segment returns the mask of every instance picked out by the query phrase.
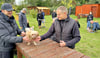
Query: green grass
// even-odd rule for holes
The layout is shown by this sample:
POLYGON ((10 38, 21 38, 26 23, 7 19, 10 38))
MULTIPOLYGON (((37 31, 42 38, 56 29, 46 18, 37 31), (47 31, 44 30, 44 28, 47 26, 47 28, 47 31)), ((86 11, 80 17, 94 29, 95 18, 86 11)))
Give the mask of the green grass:
MULTIPOLYGON (((75 50, 76 50, 92 58, 100 58, 100 49, 99 51, 100 45, 99 47, 100 43, 99 44, 100 40, 100 31, 94 32, 96 33, 91 33, 87 32, 86 27, 87 26, 86 22, 86 18, 81 18, 80 20, 79 18, 79 22, 81 26, 82 27, 78 30, 80 30, 81 38, 80 42, 76 44, 76 46, 75 50)), ((52 20, 51 15, 47 16, 45 16, 46 21, 45 26, 47 27, 39 29, 38 26, 37 20, 33 18, 29 15, 27 15, 27 19, 29 20, 30 26, 34 26, 35 28, 35 30, 39 31, 39 34, 42 35, 46 33, 49 29, 52 23, 52 20)), ((94 20, 98 21, 100 24, 100 18, 94 18, 94 20)), ((71 18, 76 19, 77 17, 75 15, 71 15, 71 18)), ((17 22, 19 25, 18 21, 17 22)), ((15 58, 16 58, 16 57, 15 56, 15 58)))

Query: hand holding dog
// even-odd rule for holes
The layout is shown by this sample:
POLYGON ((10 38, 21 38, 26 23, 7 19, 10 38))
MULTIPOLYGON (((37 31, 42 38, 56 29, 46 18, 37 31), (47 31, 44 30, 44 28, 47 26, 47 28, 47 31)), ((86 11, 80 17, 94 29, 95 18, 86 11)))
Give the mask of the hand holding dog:
POLYGON ((28 42, 32 41, 26 36, 24 36, 23 39, 23 41, 28 42))
POLYGON ((22 35, 23 37, 27 34, 26 33, 22 31, 21 33, 21 37, 22 35))
POLYGON ((33 40, 36 42, 39 42, 41 39, 41 37, 39 36, 37 37, 35 37, 37 38, 33 40))

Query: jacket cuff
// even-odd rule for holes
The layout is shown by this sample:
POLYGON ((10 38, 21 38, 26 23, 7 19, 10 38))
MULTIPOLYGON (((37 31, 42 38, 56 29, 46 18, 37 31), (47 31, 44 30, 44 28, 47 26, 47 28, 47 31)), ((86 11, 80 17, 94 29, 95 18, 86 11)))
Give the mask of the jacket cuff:
POLYGON ((44 40, 43 36, 39 36, 41 37, 41 40, 40 41, 44 40))
POLYGON ((18 38, 20 43, 23 42, 23 37, 22 36, 18 38))
POLYGON ((67 47, 70 46, 70 45, 67 41, 66 44, 67 47))

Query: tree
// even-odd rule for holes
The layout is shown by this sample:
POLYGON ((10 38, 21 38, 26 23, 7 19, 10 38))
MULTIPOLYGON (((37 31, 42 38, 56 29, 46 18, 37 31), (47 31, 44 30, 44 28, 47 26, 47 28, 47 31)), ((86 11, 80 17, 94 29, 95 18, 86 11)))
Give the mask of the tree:
POLYGON ((4 0, 4 2, 13 4, 15 0, 4 0))
POLYGON ((61 0, 62 5, 66 6, 68 8, 72 7, 72 1, 74 0, 61 0))
MULTIPOLYGON (((1 0, 0 2, 0 6, 4 3, 4 0, 1 0)), ((1 8, 2 7, 0 7, 0 8, 1 8)))

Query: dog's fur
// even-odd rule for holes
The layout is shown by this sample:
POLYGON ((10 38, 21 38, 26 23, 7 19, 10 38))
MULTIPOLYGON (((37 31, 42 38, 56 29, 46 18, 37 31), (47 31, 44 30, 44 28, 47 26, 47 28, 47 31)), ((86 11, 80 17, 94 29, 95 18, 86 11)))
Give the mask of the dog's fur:
POLYGON ((38 35, 39 37, 39 35, 38 31, 31 30, 33 29, 31 28, 27 28, 25 29, 26 31, 26 35, 31 41, 32 42, 28 42, 27 45, 30 45, 33 41, 34 45, 38 45, 37 44, 34 40, 35 40, 38 35))

